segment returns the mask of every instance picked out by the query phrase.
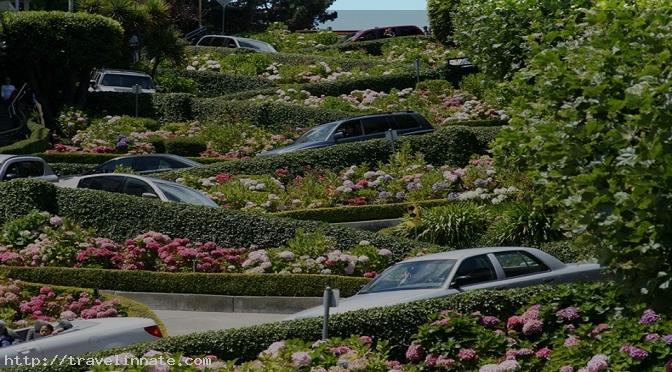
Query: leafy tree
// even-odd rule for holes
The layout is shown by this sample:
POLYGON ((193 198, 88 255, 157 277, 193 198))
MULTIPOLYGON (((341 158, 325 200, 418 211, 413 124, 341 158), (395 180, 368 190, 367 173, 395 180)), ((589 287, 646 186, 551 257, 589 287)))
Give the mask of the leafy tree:
POLYGON ((6 48, 6 62, 16 81, 27 81, 36 93, 43 107, 46 121, 53 125, 55 112, 63 104, 71 105, 82 102, 87 92, 91 71, 118 59, 123 31, 118 22, 105 17, 80 13, 50 12, 7 12, 0 15, 6 48))
POLYGON ((447 44, 450 36, 453 34, 453 28, 452 14, 461 0, 428 0, 427 4, 429 17, 433 35, 438 40, 447 44))
POLYGON ((512 84, 519 95, 511 107, 512 123, 498 138, 495 150, 501 170, 526 172, 538 185, 537 203, 557 208, 560 225, 566 232, 598 246, 602 262, 610 267, 619 279, 619 287, 635 299, 644 294, 646 299, 664 306, 671 294, 672 234, 672 66, 669 62, 672 55, 672 8, 654 0, 639 0, 636 5, 627 6, 615 1, 599 2, 600 10, 581 11, 583 20, 566 29, 574 31, 555 35, 563 41, 534 55, 527 67, 516 74, 512 84))

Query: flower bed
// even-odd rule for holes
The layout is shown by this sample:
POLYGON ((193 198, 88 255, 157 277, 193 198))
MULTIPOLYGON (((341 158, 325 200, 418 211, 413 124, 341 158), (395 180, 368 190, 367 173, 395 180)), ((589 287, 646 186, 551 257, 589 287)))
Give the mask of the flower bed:
POLYGON ((352 166, 338 173, 330 171, 310 171, 301 176, 293 175, 288 168, 277 169, 274 176, 233 176, 224 172, 209 178, 200 178, 187 175, 176 181, 201 190, 226 208, 271 212, 344 206, 400 203, 439 199, 446 199, 455 201, 477 199, 499 203, 518 193, 516 187, 505 187, 497 178, 492 165, 492 159, 487 156, 472 160, 466 167, 459 168, 447 166, 435 167, 426 163, 420 153, 412 157, 408 148, 403 148, 386 164, 371 167, 367 164, 352 166))
POLYGON ((27 215, 8 222, 3 226, 0 238, 0 261, 3 265, 40 267, 44 266, 173 272, 234 273, 257 273, 347 275, 373 277, 392 263, 392 252, 387 249, 380 249, 365 241, 345 251, 336 249, 332 241, 320 233, 305 233, 301 231, 283 247, 268 249, 259 249, 253 246, 248 248, 226 248, 211 242, 200 243, 155 232, 148 232, 122 242, 118 242, 96 236, 95 231, 82 228, 69 219, 35 211, 27 215))
POLYGON ((22 281, 0 279, 0 319, 12 328, 23 327, 36 320, 52 321, 56 319, 63 319, 72 320, 80 317, 85 319, 114 317, 119 315, 122 310, 119 300, 102 300, 94 298, 87 292, 71 293, 65 292, 46 286, 39 288, 32 286, 26 286, 22 281))
POLYGON ((313 96, 307 91, 290 88, 277 90, 275 95, 271 96, 260 95, 252 99, 259 102, 281 102, 326 109, 365 113, 369 112, 414 111, 421 113, 432 123, 439 126, 454 124, 459 121, 476 120, 495 120, 508 121, 508 115, 502 110, 492 107, 478 99, 469 93, 453 89, 449 82, 437 80, 432 80, 419 83, 416 89, 409 88, 401 90, 393 89, 388 93, 369 90, 356 90, 350 93, 337 96, 313 96))

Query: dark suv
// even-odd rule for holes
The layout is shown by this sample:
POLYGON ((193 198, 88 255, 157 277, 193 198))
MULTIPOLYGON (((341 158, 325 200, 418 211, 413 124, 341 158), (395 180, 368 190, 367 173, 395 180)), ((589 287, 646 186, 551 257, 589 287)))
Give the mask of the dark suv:
POLYGON ((416 26, 390 26, 388 27, 381 27, 363 30, 358 32, 347 41, 351 42, 375 40, 394 37, 409 36, 424 36, 425 34, 422 29, 416 26))
POLYGON ((379 138, 385 138, 387 131, 394 130, 400 135, 413 135, 429 133, 434 130, 430 123, 420 114, 413 112, 394 112, 349 118, 334 122, 320 125, 311 129, 300 137, 291 145, 261 153, 260 156, 273 156, 308 149, 325 147, 343 143, 362 141, 379 138))

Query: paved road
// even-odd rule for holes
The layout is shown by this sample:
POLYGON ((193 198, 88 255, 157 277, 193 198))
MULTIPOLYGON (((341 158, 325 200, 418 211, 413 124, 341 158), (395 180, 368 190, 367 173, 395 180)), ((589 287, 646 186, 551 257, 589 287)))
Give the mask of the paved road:
POLYGON ((153 310, 164 323, 168 330, 170 336, 182 335, 196 332, 234 328, 273 322, 282 320, 288 316, 287 314, 269 314, 247 313, 227 313, 205 312, 179 311, 157 310, 153 310))

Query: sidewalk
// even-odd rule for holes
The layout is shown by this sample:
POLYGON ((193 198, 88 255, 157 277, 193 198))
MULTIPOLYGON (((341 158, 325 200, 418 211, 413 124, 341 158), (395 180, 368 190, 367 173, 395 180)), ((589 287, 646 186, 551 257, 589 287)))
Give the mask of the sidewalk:
POLYGON ((271 314, 249 313, 199 312, 185 311, 153 310, 164 323, 168 331, 169 336, 185 335, 190 333, 233 328, 269 323, 280 321, 287 317, 287 314, 271 314))

